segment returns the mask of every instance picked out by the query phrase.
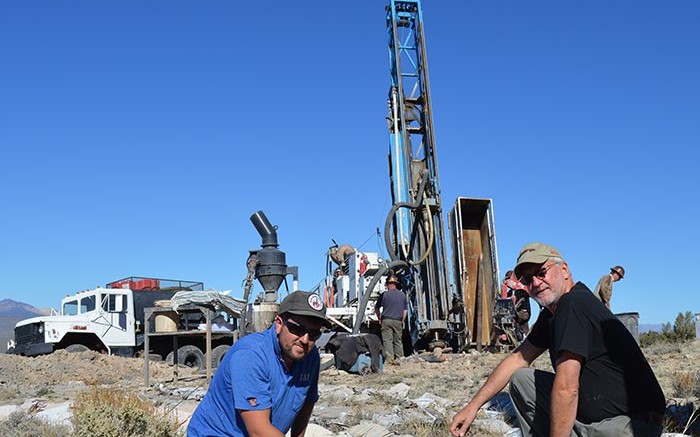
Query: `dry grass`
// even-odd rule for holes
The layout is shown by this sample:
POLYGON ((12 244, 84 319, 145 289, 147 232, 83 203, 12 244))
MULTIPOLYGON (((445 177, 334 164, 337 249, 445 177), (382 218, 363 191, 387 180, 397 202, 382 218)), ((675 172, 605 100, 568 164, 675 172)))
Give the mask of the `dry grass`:
POLYGON ((683 398, 700 397, 700 373, 694 372, 683 371, 675 373, 673 380, 673 397, 683 398))
POLYGON ((93 388, 79 394, 73 405, 73 415, 71 419, 74 429, 73 437, 179 437, 183 434, 177 432, 178 426, 176 419, 161 412, 151 403, 143 400, 134 395, 118 390, 108 390, 93 388))
POLYGON ((27 411, 18 411, 9 415, 7 419, 0 422, 0 427, 3 431, 2 435, 5 437, 70 437, 70 427, 65 425, 52 423, 44 419, 35 416, 34 414, 27 411))

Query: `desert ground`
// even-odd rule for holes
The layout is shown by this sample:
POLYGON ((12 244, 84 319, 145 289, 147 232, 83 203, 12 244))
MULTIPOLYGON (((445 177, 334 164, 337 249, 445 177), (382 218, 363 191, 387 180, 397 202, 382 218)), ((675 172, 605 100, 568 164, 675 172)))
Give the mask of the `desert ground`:
MULTIPOLYGON (((426 436, 449 435, 446 426, 452 416, 476 391, 498 361, 504 357, 504 353, 468 351, 460 354, 443 354, 440 361, 418 354, 403 359, 399 366, 385 366, 382 372, 364 375, 352 374, 330 368, 322 372, 320 379, 320 398, 311 421, 327 430, 327 435, 426 436)), ((46 410, 58 405, 68 406, 77 393, 91 386, 126 390, 151 400, 165 410, 177 413, 178 420, 185 424, 207 388, 205 377, 191 369, 179 367, 178 381, 174 380, 174 367, 162 362, 152 362, 150 366, 151 386, 144 386, 144 359, 114 357, 91 352, 69 353, 60 351, 50 355, 31 358, 4 354, 0 355, 0 417, 17 406, 37 405, 46 410)), ((671 409, 682 406, 690 412, 699 404, 700 340, 687 343, 656 345, 643 349, 661 384, 671 409)), ((470 435, 508 435, 509 425, 494 429, 492 420, 497 414, 484 409, 481 425, 472 427, 470 435)), ((681 433, 685 425, 668 422, 666 430, 681 433)), ((536 367, 550 369, 548 357, 543 356, 535 362, 536 367)), ((700 435, 690 428, 685 435, 700 435)), ((497 417, 508 422, 506 414, 497 417)))

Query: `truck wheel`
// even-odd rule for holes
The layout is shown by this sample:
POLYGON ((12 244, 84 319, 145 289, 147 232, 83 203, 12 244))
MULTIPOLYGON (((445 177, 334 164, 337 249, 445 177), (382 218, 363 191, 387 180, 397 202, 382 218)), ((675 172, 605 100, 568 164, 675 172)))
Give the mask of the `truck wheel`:
POLYGON ((218 367, 227 351, 230 349, 230 345, 219 345, 212 350, 211 355, 212 367, 214 368, 218 367))
MULTIPOLYGON (((205 366, 205 358, 200 349, 195 346, 190 345, 186 345, 178 348, 178 364, 193 368, 199 371, 203 370, 205 366)), ((173 364, 174 354, 171 352, 167 355, 166 360, 169 364, 173 364)))
POLYGON ((79 352, 84 352, 90 350, 87 346, 80 344, 73 344, 69 345, 65 348, 66 352, 72 353, 79 352))

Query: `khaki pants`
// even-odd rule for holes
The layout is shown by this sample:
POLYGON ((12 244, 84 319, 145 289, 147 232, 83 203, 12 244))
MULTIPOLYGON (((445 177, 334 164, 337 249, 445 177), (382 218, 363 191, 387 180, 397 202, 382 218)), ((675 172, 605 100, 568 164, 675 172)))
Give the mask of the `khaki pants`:
MULTIPOLYGON (((515 372, 510 381, 510 395, 514 405, 523 436, 550 436, 550 413, 551 395, 554 379, 553 373, 528 368, 524 368, 515 372)), ((634 419, 623 415, 588 424, 581 423, 576 419, 571 436, 588 437, 659 437, 662 432, 662 426, 634 419)))
POLYGON ((387 319, 383 318, 381 322, 381 332, 383 347, 383 354, 385 362, 390 363, 399 358, 403 357, 403 349, 402 338, 403 324, 401 320, 387 319))

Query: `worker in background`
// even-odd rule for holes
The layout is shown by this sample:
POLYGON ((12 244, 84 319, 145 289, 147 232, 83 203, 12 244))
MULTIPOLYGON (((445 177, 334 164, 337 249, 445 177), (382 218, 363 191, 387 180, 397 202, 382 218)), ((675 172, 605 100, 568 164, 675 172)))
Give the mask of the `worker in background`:
POLYGON ((524 285, 517 280, 512 270, 508 270, 505 276, 504 281, 501 287, 501 299, 511 299, 514 304, 520 328, 526 336, 529 332, 529 328, 528 324, 531 314, 531 309, 529 297, 524 285))
POLYGON ((625 272, 624 268, 621 266, 617 266, 610 268, 610 273, 603 276, 599 281, 594 290, 594 295, 605 304, 608 309, 611 309, 610 304, 612 293, 613 283, 618 281, 624 278, 625 272))
POLYGON ((523 436, 573 436, 624 437, 661 436, 665 397, 653 372, 637 343, 623 323, 601 305, 582 282, 575 283, 567 262, 555 248, 541 243, 530 243, 521 250, 514 271, 532 298, 543 307, 527 338, 508 356, 499 363, 470 402, 455 415, 450 425, 452 436, 464 436, 475 418, 480 407, 510 384, 509 390, 523 436), (532 362, 548 349, 554 373, 529 367, 532 362))
POLYGON ((391 274, 387 280, 387 290, 380 294, 375 305, 375 313, 381 325, 381 331, 384 361, 388 364, 398 365, 400 357, 403 357, 403 344, 402 340, 403 332, 403 328, 408 312, 407 299, 403 291, 398 289, 399 281, 395 275, 391 274))
POLYGON ((279 312, 270 328, 263 332, 246 335, 233 345, 219 365, 208 391, 191 418, 187 432, 187 437, 222 436, 284 436, 290 429, 292 437, 303 437, 315 403, 318 399, 318 384, 320 357, 314 342, 321 336, 321 326, 329 326, 326 317, 326 308, 318 295, 309 292, 295 291, 287 296, 280 305, 279 312))

